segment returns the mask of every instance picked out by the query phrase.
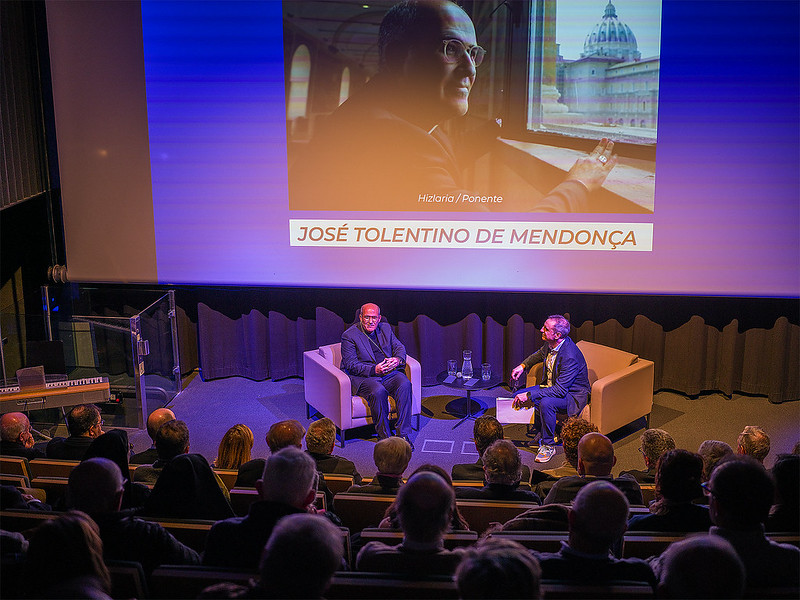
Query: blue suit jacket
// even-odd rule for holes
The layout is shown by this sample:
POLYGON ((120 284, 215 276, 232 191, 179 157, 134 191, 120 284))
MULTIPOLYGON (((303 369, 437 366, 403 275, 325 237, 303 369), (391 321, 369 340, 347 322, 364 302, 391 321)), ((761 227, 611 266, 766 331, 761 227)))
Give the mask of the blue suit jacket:
POLYGON ((353 325, 342 334, 341 345, 341 368, 350 378, 352 386, 352 393, 356 393, 359 386, 364 379, 370 377, 376 377, 375 366, 387 357, 397 357, 401 359, 399 370, 405 369, 406 353, 404 345, 397 339, 388 323, 380 322, 376 331, 379 345, 383 353, 375 347, 374 343, 362 329, 359 324, 353 325))
MULTIPOLYGON (((532 399, 550 397, 567 398, 567 411, 570 416, 578 415, 588 403, 590 388, 587 365, 584 357, 571 338, 566 337, 557 354, 553 368, 553 385, 549 387, 537 387, 529 389, 532 399)), ((546 342, 538 351, 526 358, 523 362, 526 372, 535 365, 545 361, 551 349, 546 342)))

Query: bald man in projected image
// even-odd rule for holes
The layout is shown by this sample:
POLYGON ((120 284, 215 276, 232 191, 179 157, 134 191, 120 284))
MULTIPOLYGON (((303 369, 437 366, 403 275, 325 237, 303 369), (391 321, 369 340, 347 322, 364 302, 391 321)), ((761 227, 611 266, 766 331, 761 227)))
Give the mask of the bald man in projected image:
MULTIPOLYGON (((396 3, 384 16, 379 31, 379 72, 331 115, 315 125, 315 136, 305 151, 300 153, 290 169, 290 209, 482 211, 503 209, 503 203, 458 201, 465 195, 491 197, 491 190, 473 191, 466 189, 461 168, 490 149, 499 130, 494 122, 474 131, 470 137, 454 143, 441 129, 440 124, 468 113, 470 93, 486 51, 477 44, 475 29, 469 15, 456 4, 445 0, 419 0, 396 3)), ((590 209, 590 193, 600 188, 616 162, 612 142, 604 138, 590 154, 579 159, 568 173, 565 181, 528 208, 532 211, 585 212, 590 209)))

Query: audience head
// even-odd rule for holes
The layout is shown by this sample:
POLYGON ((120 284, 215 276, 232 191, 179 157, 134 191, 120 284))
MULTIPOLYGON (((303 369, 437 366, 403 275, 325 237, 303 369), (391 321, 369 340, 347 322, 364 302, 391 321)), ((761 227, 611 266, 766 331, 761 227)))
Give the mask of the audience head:
POLYGON ((67 416, 67 428, 70 436, 77 437, 88 437, 95 438, 102 435, 102 420, 100 411, 94 404, 83 404, 75 406, 71 409, 67 416))
POLYGON ((562 440, 565 457, 568 463, 577 469, 578 457, 578 444, 581 438, 588 433, 599 431, 596 425, 586 420, 576 416, 567 418, 562 427, 560 436, 562 440))
POLYGON ((703 490, 701 486, 702 480, 703 461, 701 455, 682 449, 674 449, 668 451, 661 456, 657 463, 655 479, 656 496, 675 502, 683 502, 687 503, 703 495, 703 490))
POLYGON ((791 453, 795 455, 800 455, 800 441, 797 441, 794 445, 791 453))
POLYGON ((519 452, 513 443, 508 440, 497 440, 486 449, 483 456, 483 465, 486 482, 488 483, 507 485, 517 485, 520 481, 522 464, 519 452))
POLYGON ((217 459, 214 464, 218 469, 237 469, 244 463, 250 460, 251 456, 251 452, 254 442, 254 436, 252 431, 247 425, 241 424, 236 424, 227 431, 221 440, 218 449, 217 459))
POLYGON ((323 516, 303 513, 289 515, 280 519, 274 528, 266 544, 260 561, 261 586, 270 598, 321 598, 327 588, 334 573, 341 568, 344 551, 344 545, 342 535, 339 529, 323 516))
POLYGON ((727 459, 716 466, 706 487, 709 497, 709 514, 715 525, 728 529, 746 531, 759 529, 766 519, 773 503, 775 486, 772 477, 760 462, 748 456, 740 456, 727 459))
POLYGON ((117 465, 122 475, 123 479, 130 479, 129 461, 130 455, 130 445, 127 432, 121 429, 114 429, 105 433, 94 439, 87 449, 83 459, 99 457, 110 459, 117 465))
POLYGON ((703 472, 703 481, 709 481, 712 472, 721 459, 734 453, 730 445, 725 442, 716 440, 706 440, 699 446, 698 453, 702 457, 704 465, 703 472))
POLYGON ((274 453, 282 449, 290 446, 298 448, 302 448, 302 441, 305 434, 305 430, 301 424, 295 418, 274 423, 269 429, 266 435, 266 441, 271 453, 274 453))
POLYGON ((776 485, 776 504, 797 507, 800 502, 800 456, 793 454, 779 454, 771 471, 776 485))
POLYGON ((475 420, 473 428, 473 436, 477 451, 481 457, 487 448, 493 443, 498 440, 504 439, 503 427, 495 417, 487 415, 483 415, 475 420))
POLYGON ((155 444, 159 459, 165 461, 170 460, 179 455, 188 453, 190 447, 188 427, 185 422, 181 420, 174 419, 164 423, 159 429, 156 435, 155 444))
POLYGON ((336 437, 336 427, 334 423, 330 418, 325 417, 310 423, 305 437, 307 450, 312 453, 319 454, 331 454, 335 445, 336 437))
POLYGON ((86 459, 72 469, 69 476, 67 497, 69 506, 76 509, 92 515, 99 515, 118 511, 121 506, 124 490, 124 479, 120 470, 116 463, 107 458, 95 457, 86 459))
POLYGON ((770 450, 770 438, 761 427, 754 426, 746 426, 737 438, 737 453, 740 454, 751 456, 763 464, 765 458, 770 450))
POLYGON ((517 598, 540 599, 541 568, 537 560, 525 547, 515 541, 492 537, 483 539, 467 550, 455 573, 455 577, 460 599, 508 599, 517 598))
POLYGON ((406 484, 400 487, 397 496, 397 508, 398 518, 406 539, 417 542, 434 542, 440 540, 445 531, 449 529, 455 504, 455 493, 452 486, 438 475, 432 472, 421 472, 411 476, 406 484))
POLYGON ((21 443, 29 448, 33 443, 33 439, 30 432, 31 428, 28 417, 24 413, 18 412, 4 413, 0 418, 0 439, 5 442, 17 442, 21 443))
POLYGON ((605 476, 610 475, 612 469, 616 462, 613 445, 609 438, 597 432, 585 434, 578 443, 578 471, 580 475, 605 476))
POLYGON ((745 567, 730 542, 720 536, 700 534, 673 543, 661 554, 661 570, 658 588, 658 597, 681 599, 717 598, 722 599, 743 597, 745 582, 745 567))
POLYGON ((155 442, 156 435, 159 429, 163 424, 176 418, 172 410, 165 408, 159 408, 150 413, 147 420, 147 431, 150 438, 155 442))
POLYGON ((373 459, 379 474, 401 476, 407 467, 412 457, 412 450, 410 444, 405 440, 399 437, 394 436, 378 440, 373 450, 373 459))
POLYGON ((617 487, 606 481, 594 481, 582 487, 578 492, 569 513, 570 546, 579 552, 600 553, 607 551, 615 541, 621 537, 627 528, 629 505, 627 498, 617 487))
POLYGON ((315 461, 308 454, 293 446, 289 446, 272 454, 267 458, 262 478, 255 483, 261 499, 288 505, 298 509, 305 509, 314 501, 316 494, 318 472, 315 461))
MULTIPOLYGON (((110 577, 109 572, 103 560, 103 546, 97 526, 89 516, 79 511, 71 511, 53 519, 47 520, 35 529, 30 539, 26 559, 26 572, 32 597, 60 597, 53 592, 70 581, 78 579, 91 580, 106 594, 110 593, 110 577)), ((109 597, 99 594, 85 597, 109 597)))
POLYGON ((654 468, 659 458, 666 452, 675 448, 675 441, 669 433, 661 429, 647 429, 640 435, 640 451, 644 457, 645 463, 648 469, 654 468))

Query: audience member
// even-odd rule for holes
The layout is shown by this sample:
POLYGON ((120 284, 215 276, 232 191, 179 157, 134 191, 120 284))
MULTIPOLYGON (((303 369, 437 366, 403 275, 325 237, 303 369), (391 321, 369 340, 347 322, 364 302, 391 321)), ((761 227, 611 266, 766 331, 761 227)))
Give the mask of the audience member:
POLYGON ((102 539, 105 559, 134 561, 139 562, 147 575, 160 564, 199 564, 200 558, 196 552, 178 541, 158 523, 137 518, 132 511, 122 511, 125 480, 116 463, 106 458, 86 458, 70 472, 68 488, 68 501, 71 507, 84 512, 91 516, 99 528, 99 534, 102 539))
POLYGON ((84 460, 91 458, 100 457, 108 459, 114 462, 120 470, 124 484, 124 491, 122 502, 122 509, 142 507, 146 499, 150 494, 150 489, 139 483, 132 482, 129 467, 129 445, 127 431, 116 429, 103 434, 95 439, 84 454, 84 460))
MULTIPOLYGON (((386 528, 398 530, 401 528, 397 511, 397 500, 395 499, 390 505, 385 512, 384 518, 379 525, 380 528, 386 528)), ((443 478, 448 484, 452 486, 452 481, 444 469, 437 465, 426 463, 417 468, 412 474, 412 476, 421 472, 432 472, 437 474, 443 478)), ((453 516, 450 528, 451 531, 467 531, 470 529, 469 525, 463 517, 455 504, 453 505, 453 516)))
POLYGON ((563 543, 560 552, 532 552, 541 565, 543 578, 570 581, 576 583, 590 584, 619 580, 642 582, 655 586, 656 580, 651 567, 643 560, 634 558, 618 559, 611 554, 612 545, 617 545, 625 531, 629 509, 629 504, 624 494, 610 482, 594 480, 590 482, 579 490, 569 513, 569 543, 563 543))
MULTIPOLYGON (((272 454, 288 446, 301 448, 305 430, 298 420, 291 419, 276 422, 271 425, 266 435, 266 442, 272 454)), ((234 487, 254 487, 256 481, 261 477, 266 462, 264 458, 254 458, 240 465, 234 487)))
POLYGON ((743 597, 745 580, 744 566, 730 543, 717 536, 698 534, 673 543, 659 556, 660 570, 657 597, 679 599, 729 599, 743 597))
POLYGON ((254 436, 252 431, 247 425, 241 424, 236 424, 227 431, 221 440, 218 449, 217 457, 212 464, 213 467, 219 469, 238 469, 242 464, 251 460, 251 453, 254 443, 254 436))
POLYGON ((456 497, 467 499, 524 501, 541 504, 540 497, 531 491, 518 489, 522 474, 521 467, 521 458, 519 452, 513 443, 508 440, 497 440, 484 451, 482 458, 486 484, 483 488, 467 487, 455 487, 456 497))
POLYGON ((103 422, 99 409, 94 404, 83 404, 74 406, 67 415, 67 427, 69 434, 69 438, 56 437, 49 441, 46 447, 47 458, 74 460, 81 460, 93 440, 103 434, 102 426, 103 422))
POLYGON ((297 448, 290 446, 276 452, 267 459, 262 478, 256 481, 259 499, 251 504, 247 516, 230 518, 217 522, 210 530, 202 563, 208 565, 249 569, 255 570, 259 563, 259 557, 270 534, 280 518, 290 514, 312 512, 318 474, 315 463, 311 457, 297 448))
POLYGON ((158 460, 157 450, 155 444, 155 440, 158 430, 163 424, 176 418, 172 410, 165 408, 159 408, 152 411, 148 417, 146 426, 148 435, 152 441, 151 447, 139 453, 134 454, 130 459, 130 464, 152 464, 158 460))
POLYGON ((156 483, 164 467, 177 456, 188 453, 190 448, 189 429, 185 422, 181 420, 173 419, 165 422, 156 433, 155 442, 158 459, 150 465, 140 465, 135 469, 133 479, 137 482, 152 484, 156 483))
POLYGON ((765 537, 763 525, 767 518, 774 498, 774 484, 771 476, 758 461, 750 457, 743 456, 722 461, 714 470, 705 488, 709 498, 709 512, 714 525, 709 532, 727 539, 733 546, 745 566, 747 587, 784 586, 798 586, 800 582, 800 549, 795 546, 773 542, 765 537))
POLYGON ((496 538, 485 538, 466 550, 463 558, 456 570, 455 577, 460 599, 505 599, 522 598, 538 600, 541 596, 540 586, 541 568, 536 558, 518 542, 496 538))
POLYGON ((700 455, 683 449, 674 449, 666 452, 657 461, 655 485, 656 498, 650 505, 650 515, 635 515, 629 521, 628 530, 674 532, 707 532, 712 525, 707 507, 692 502, 704 493, 701 484, 703 462, 700 455))
POLYGON ((56 518, 45 521, 34 530, 30 538, 25 563, 25 572, 31 598, 78 598, 110 600, 111 581, 109 572, 103 560, 103 545, 96 525, 88 515, 78 511, 71 511, 56 518))
POLYGON ((400 437, 392 436, 379 440, 375 445, 373 451, 373 459, 376 466, 377 472, 371 483, 364 485, 355 485, 348 488, 348 493, 380 494, 395 495, 402 484, 402 476, 412 456, 412 449, 408 441, 400 437))
POLYGON ((332 454, 336 440, 336 426, 331 419, 325 417, 310 423, 305 437, 307 451, 317 464, 318 471, 328 474, 335 474, 352 475, 355 485, 361 485, 362 478, 352 461, 332 454))
POLYGON ((621 475, 630 475, 638 481, 636 482, 650 484, 655 483, 656 467, 659 458, 666 452, 676 448, 675 441, 669 433, 661 429, 646 429, 640 436, 640 446, 639 450, 643 457, 646 468, 645 470, 630 470, 621 472, 621 475))
POLYGON ((703 460, 703 482, 708 481, 714 468, 721 459, 734 453, 733 449, 726 442, 715 440, 705 440, 699 445, 698 452, 703 460))
POLYGON ((798 440, 794 445, 791 453, 795 455, 800 455, 800 440, 798 440))
POLYGON ((403 540, 399 545, 391 546, 378 541, 370 541, 359 551, 356 561, 356 569, 362 571, 402 573, 417 575, 452 575, 464 552, 463 548, 446 550, 443 543, 443 535, 450 527, 455 499, 453 488, 437 474, 430 472, 422 472, 414 475, 399 490, 397 496, 397 509, 400 525, 404 535, 403 540))
POLYGON ((578 476, 563 477, 556 481, 544 501, 545 504, 558 503, 567 503, 573 500, 582 487, 596 480, 604 480, 611 483, 622 491, 630 504, 641 505, 643 501, 641 490, 635 479, 629 476, 612 477, 611 471, 616 462, 613 445, 607 437, 597 432, 592 432, 583 436, 578 444, 578 476))
MULTIPOLYGON (((475 419, 473 427, 473 438, 479 457, 475 463, 459 464, 454 465, 451 470, 451 480, 456 481, 485 481, 482 457, 486 449, 493 443, 498 440, 504 439, 503 427, 495 417, 490 415, 483 415, 475 419)), ((522 481, 528 482, 532 479, 529 467, 522 465, 522 481)))
POLYGON ((29 419, 23 412, 11 412, 0 415, 0 455, 7 456, 16 456, 25 458, 29 460, 36 458, 45 458, 45 452, 39 448, 35 447, 29 419))
POLYGON ((540 498, 546 497, 556 480, 562 477, 578 475, 577 467, 578 463, 577 447, 580 440, 585 434, 599 431, 596 425, 578 416, 568 418, 563 424, 560 435, 564 452, 564 461, 561 466, 551 469, 539 471, 535 469, 532 473, 531 486, 540 498), (542 479, 534 482, 534 478, 542 479))
POLYGON ((775 501, 765 524, 766 532, 788 532, 796 534, 800 533, 800 480, 800 456, 793 454, 779 454, 771 471, 775 481, 776 489, 775 501))
POLYGON ((755 426, 746 426, 737 438, 737 454, 746 455, 751 456, 763 464, 766 457, 770 450, 770 438, 762 428, 755 426))
MULTIPOLYGON (((145 503, 144 512, 147 516, 193 519, 220 520, 234 515, 228 499, 220 486, 221 482, 203 456, 199 454, 182 454, 172 459, 165 465, 154 486, 151 494, 145 503)), ((166 423, 162 429, 170 424, 166 423)))
POLYGON ((12 485, 0 485, 0 510, 20 510, 43 511, 49 511, 52 507, 34 496, 26 492, 26 488, 18 488, 12 485))

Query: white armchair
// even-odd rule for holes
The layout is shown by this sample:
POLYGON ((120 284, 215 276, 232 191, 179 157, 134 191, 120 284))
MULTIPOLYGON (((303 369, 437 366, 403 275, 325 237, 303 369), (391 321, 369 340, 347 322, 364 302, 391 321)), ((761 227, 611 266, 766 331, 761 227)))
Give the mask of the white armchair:
MULTIPOLYGON (((307 417, 310 418, 310 407, 332 420, 340 432, 340 443, 344 448, 346 437, 346 430, 374 423, 366 399, 352 394, 350 378, 340 369, 341 359, 341 343, 320 346, 319 350, 304 351, 303 361, 304 367, 304 386, 307 417)), ((412 385, 412 415, 416 415, 417 427, 419 430, 419 416, 421 412, 421 367, 419 362, 411 356, 406 356, 406 373, 412 385)), ((395 399, 389 396, 390 420, 397 418, 395 399)))

